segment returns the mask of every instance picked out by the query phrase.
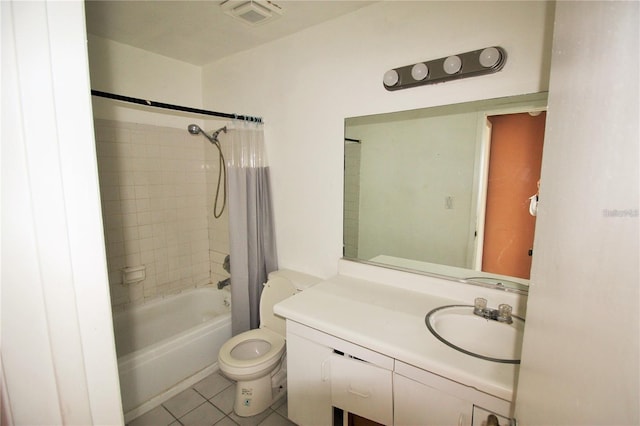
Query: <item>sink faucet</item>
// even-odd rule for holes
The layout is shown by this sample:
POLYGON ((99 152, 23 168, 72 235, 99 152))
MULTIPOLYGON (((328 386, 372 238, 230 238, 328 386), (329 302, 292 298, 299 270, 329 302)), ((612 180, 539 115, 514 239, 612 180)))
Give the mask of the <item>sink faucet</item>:
POLYGON ((512 307, 507 304, 499 304, 498 309, 488 308, 487 305, 487 300, 483 298, 476 298, 474 301, 474 306, 473 313, 486 319, 494 320, 500 322, 510 324, 513 322, 512 317, 512 307))

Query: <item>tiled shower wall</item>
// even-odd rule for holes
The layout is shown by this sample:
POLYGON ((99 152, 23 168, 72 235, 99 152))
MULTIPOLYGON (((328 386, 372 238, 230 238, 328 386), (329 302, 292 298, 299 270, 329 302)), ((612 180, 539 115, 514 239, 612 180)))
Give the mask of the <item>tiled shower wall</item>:
MULTIPOLYGON (((214 284, 230 276, 222 267, 225 256, 230 252, 228 204, 224 207, 222 215, 218 218, 214 218, 214 202, 219 174, 219 154, 217 149, 201 135, 197 137, 203 139, 206 146, 204 150, 206 167, 207 197, 207 214, 209 230, 209 248, 211 271, 211 280, 214 284)), ((221 180, 219 192, 219 200, 216 208, 216 212, 220 212, 223 207, 223 188, 224 180, 221 180)), ((223 133, 218 137, 223 145, 225 142, 225 135, 223 133)))
POLYGON ((218 164, 217 157, 208 153, 213 149, 205 138, 190 135, 186 130, 156 126, 95 119, 96 143, 112 307, 115 312, 131 304, 142 303, 149 299, 216 282, 228 275, 222 270, 221 263, 228 250, 228 233, 223 221, 213 219, 211 185, 215 185, 218 164), (146 277, 142 282, 124 286, 122 282, 122 268, 141 265, 146 266, 146 277), (215 234, 222 236, 222 241, 211 244, 215 234))
POLYGON ((345 158, 344 205, 344 227, 343 256, 351 258, 358 258, 359 221, 360 173, 361 144, 357 143, 345 143, 345 158))

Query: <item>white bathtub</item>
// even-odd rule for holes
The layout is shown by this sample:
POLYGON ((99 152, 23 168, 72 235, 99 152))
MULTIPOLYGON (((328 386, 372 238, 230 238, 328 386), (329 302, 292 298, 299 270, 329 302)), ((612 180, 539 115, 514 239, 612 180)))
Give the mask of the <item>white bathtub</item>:
POLYGON ((114 315, 114 326, 121 392, 125 421, 129 421, 160 404, 218 369, 217 358, 219 350, 223 343, 231 337, 231 323, 228 291, 211 288, 199 288, 140 305, 114 315))

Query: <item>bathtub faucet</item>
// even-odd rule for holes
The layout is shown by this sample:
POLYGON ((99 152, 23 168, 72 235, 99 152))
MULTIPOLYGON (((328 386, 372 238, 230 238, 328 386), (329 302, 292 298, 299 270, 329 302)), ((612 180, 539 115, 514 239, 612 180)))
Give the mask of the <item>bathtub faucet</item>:
POLYGON ((231 285, 231 278, 227 278, 223 280, 218 282, 217 284, 217 288, 220 289, 225 288, 223 287, 231 285))

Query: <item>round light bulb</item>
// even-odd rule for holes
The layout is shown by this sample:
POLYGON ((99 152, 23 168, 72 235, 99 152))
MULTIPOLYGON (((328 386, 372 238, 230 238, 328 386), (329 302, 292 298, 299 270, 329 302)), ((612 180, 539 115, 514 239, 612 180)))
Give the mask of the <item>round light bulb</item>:
POLYGON ((498 63, 501 58, 501 54, 499 50, 494 47, 484 48, 480 54, 479 59, 480 64, 484 67, 488 68, 493 67, 498 63))
POLYGON ((428 68, 426 64, 422 63, 417 63, 412 67, 411 72, 412 78, 417 81, 419 81, 423 80, 427 77, 428 73, 428 68))
POLYGON ((393 86, 397 84, 399 80, 399 76, 397 70, 393 69, 386 72, 383 77, 383 82, 385 86, 393 86))
POLYGON ((462 62, 459 56, 450 56, 445 59, 443 66, 444 72, 450 75, 459 72, 462 66, 462 62))

